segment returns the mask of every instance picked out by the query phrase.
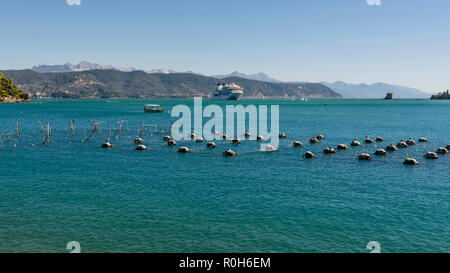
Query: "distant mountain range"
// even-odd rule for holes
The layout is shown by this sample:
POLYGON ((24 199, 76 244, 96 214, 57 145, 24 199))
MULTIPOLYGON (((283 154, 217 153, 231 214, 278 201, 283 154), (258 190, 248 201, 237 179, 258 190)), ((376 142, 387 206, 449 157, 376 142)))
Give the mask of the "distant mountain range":
POLYGON ((408 87, 383 83, 377 83, 369 85, 363 83, 359 84, 351 84, 339 81, 333 83, 321 82, 324 85, 341 94, 345 98, 384 98, 387 92, 393 92, 396 99, 397 98, 430 98, 430 94, 424 92, 420 90, 408 87))
MULTIPOLYGON (((377 83, 369 85, 364 83, 358 84, 351 84, 339 81, 333 83, 319 82, 346 98, 383 98, 387 92, 394 92, 396 98, 429 98, 431 95, 420 90, 408 87, 383 83, 377 83)), ((34 72, 45 73, 77 72, 96 70, 115 70, 123 72, 134 72, 139 70, 132 67, 117 67, 110 65, 103 65, 84 61, 77 64, 49 65, 42 64, 31 67, 34 72)), ((285 82, 272 78, 264 73, 246 74, 235 71, 229 74, 219 75, 212 75, 211 78, 220 79, 235 78, 239 78, 260 81, 271 83, 300 85, 304 82, 285 82)), ((143 71, 147 73, 158 74, 170 74, 179 73, 173 70, 164 68, 160 69, 155 69, 143 71)), ((189 71, 180 74, 194 74, 193 72, 189 71)))
MULTIPOLYGON (((209 96, 219 80, 215 78, 191 73, 148 73, 141 71, 124 72, 116 70, 91 70, 68 72, 40 73, 31 70, 7 70, 2 72, 7 78, 13 78, 15 85, 35 98, 51 97, 56 98, 102 98, 117 97, 140 98, 187 98, 197 96, 209 96)), ((229 77, 221 80, 228 83, 234 82, 244 88, 244 98, 300 98, 304 97, 311 98, 342 98, 339 94, 319 83, 274 83, 245 79, 238 77, 229 77)))
POLYGON ((45 73, 66 72, 81 71, 96 70, 94 69, 103 70, 115 70, 127 72, 135 71, 136 69, 132 67, 115 67, 111 65, 103 65, 84 61, 77 64, 68 63, 61 65, 51 65, 41 64, 33 66, 31 70, 41 73, 45 73))
POLYGON ((220 79, 232 77, 238 77, 246 79, 256 80, 268 82, 277 83, 281 83, 283 82, 269 77, 267 74, 260 72, 261 73, 251 74, 246 74, 236 71, 233 72, 225 75, 214 75, 210 77, 220 79))
MULTIPOLYGON (((431 95, 420 90, 408 87, 383 83, 377 83, 369 85, 363 83, 359 84, 351 84, 339 81, 333 83, 319 82, 340 94, 345 98, 384 98, 387 92, 394 92, 395 98, 429 98, 431 95)), ((235 72, 225 75, 218 75, 210 76, 219 79, 230 77, 237 77, 275 83, 281 83, 283 82, 270 77, 264 73, 246 74, 235 71, 235 72)), ((298 82, 289 82, 293 84, 298 82)), ((289 83, 288 81, 283 83, 289 83)))
MULTIPOLYGON (((41 73, 47 73, 70 72, 81 71, 98 70, 115 70, 124 72, 128 72, 137 71, 138 69, 131 67, 127 66, 121 67, 117 67, 110 65, 105 65, 93 63, 83 61, 77 64, 68 63, 61 65, 51 65, 41 64, 33 66, 30 70, 41 73)), ((176 71, 168 69, 163 68, 159 69, 153 69, 144 72, 151 73, 164 73, 162 74, 176 73, 176 71)))

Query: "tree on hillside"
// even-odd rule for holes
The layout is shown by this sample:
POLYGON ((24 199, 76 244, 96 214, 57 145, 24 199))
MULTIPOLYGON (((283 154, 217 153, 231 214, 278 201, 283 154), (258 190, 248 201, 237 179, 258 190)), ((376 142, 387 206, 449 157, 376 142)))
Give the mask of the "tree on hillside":
POLYGON ((4 99, 5 98, 14 98, 18 100, 26 100, 30 99, 28 94, 23 92, 18 88, 15 86, 12 78, 8 79, 4 77, 4 76, 1 72, 0 75, 0 98, 4 99))

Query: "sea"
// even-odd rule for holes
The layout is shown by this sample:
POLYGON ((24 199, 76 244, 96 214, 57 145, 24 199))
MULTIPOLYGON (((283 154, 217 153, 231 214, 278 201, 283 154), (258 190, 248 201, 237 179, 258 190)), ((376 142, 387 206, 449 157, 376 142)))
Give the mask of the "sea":
POLYGON ((374 99, 311 99, 307 101, 280 99, 246 99, 236 102, 203 100, 204 105, 217 104, 223 108, 230 104, 279 106, 279 127, 288 137, 280 140, 278 150, 271 153, 260 151, 260 143, 243 137, 241 145, 233 145, 230 140, 216 140, 216 149, 206 149, 206 144, 188 140, 178 141, 179 146, 169 147, 162 139, 172 122, 171 111, 174 106, 183 104, 193 109, 194 99, 39 99, 29 103, 0 105, 0 252, 71 252, 66 248, 69 242, 78 242, 82 252, 155 252, 159 253, 198 252, 307 252, 322 253, 336 252, 369 253, 368 243, 374 241, 379 244, 381 252, 450 252, 450 156, 441 154, 438 160, 425 159, 424 154, 450 144, 450 101, 439 101, 404 99, 389 101, 374 99), (375 150, 411 138, 417 140, 421 136, 430 140, 380 157, 373 155, 375 150), (362 142, 366 136, 384 138, 384 142, 365 144, 332 154, 324 154, 322 149, 342 143, 349 145, 354 138, 362 142), (143 108, 146 103, 159 104, 166 110, 162 113, 144 113, 143 108), (137 151, 133 142, 138 134, 150 150, 137 151), (310 144, 308 140, 321 133, 326 137, 319 144, 310 144), (402 164, 406 157, 416 158, 421 164, 412 166, 402 164), (99 148, 108 136, 115 147, 106 149, 99 148), (357 156, 362 153, 372 154, 372 161, 359 161, 357 156), (223 157, 222 152, 229 148, 237 152, 236 157, 223 157), (192 151, 183 155, 176 151, 181 146, 188 146, 192 151), (308 160, 302 156, 308 150, 317 156, 308 160), (293 148, 292 141, 301 141, 305 147, 293 148))

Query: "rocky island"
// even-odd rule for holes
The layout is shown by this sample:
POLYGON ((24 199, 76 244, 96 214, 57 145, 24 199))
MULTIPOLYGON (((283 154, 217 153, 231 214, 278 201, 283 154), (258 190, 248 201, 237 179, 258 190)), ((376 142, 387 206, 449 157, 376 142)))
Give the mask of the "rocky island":
POLYGON ((9 103, 22 102, 29 101, 30 98, 28 94, 22 91, 14 85, 13 79, 9 78, 5 78, 3 74, 1 72, 0 74, 0 103, 9 103))
POLYGON ((432 95, 430 99, 433 100, 450 100, 450 97, 449 90, 448 90, 444 92, 440 92, 436 95, 432 95))
POLYGON ((388 92, 385 97, 384 100, 394 100, 394 93, 392 92, 388 92))

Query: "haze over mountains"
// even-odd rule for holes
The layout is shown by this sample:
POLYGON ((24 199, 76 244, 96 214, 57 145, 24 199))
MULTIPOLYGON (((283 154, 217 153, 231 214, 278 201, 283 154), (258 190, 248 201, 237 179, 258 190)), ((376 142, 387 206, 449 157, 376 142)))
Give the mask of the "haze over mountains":
MULTIPOLYGON (((31 70, 41 73, 46 73, 69 72, 80 71, 97 70, 115 70, 124 72, 128 72, 137 71, 138 69, 128 66, 121 67, 117 67, 110 65, 105 65, 83 61, 77 64, 68 63, 61 65, 51 65, 41 64, 33 66, 31 70)), ((158 69, 153 69, 144 72, 151 73, 162 73, 167 74, 172 73, 176 73, 176 71, 163 68, 158 69)))
MULTIPOLYGON (((394 92, 396 98, 429 98, 430 94, 417 89, 403 86, 384 83, 367 84, 363 83, 359 84, 352 84, 340 81, 333 82, 335 83, 323 82, 319 82, 322 84, 342 95, 343 98, 383 98, 387 92, 394 92)), ((115 70, 123 72, 129 72, 138 71, 138 69, 129 66, 121 67, 117 67, 110 65, 103 65, 84 61, 77 64, 49 65, 42 64, 31 67, 33 71, 41 73, 50 73, 73 72, 96 70, 115 70)), ((262 81, 268 83, 278 83, 301 84, 304 82, 284 82, 273 78, 264 73, 247 74, 236 71, 229 74, 217 75, 210 76, 211 78, 220 79, 239 78, 251 80, 262 81)), ((145 73, 166 74, 180 73, 170 69, 161 68, 144 71, 145 73)), ((181 73, 194 73, 190 71, 181 73)), ((199 73, 194 74, 201 75, 199 73)))
MULTIPOLYGON (((396 98, 429 98, 430 94, 417 89, 403 86, 384 83, 377 83, 369 85, 364 83, 358 84, 351 84, 339 81, 333 83, 321 82, 320 83, 328 87, 334 91, 342 95, 343 98, 384 98, 387 92, 394 92, 396 98)), ((270 77, 264 73, 248 74, 244 74, 236 71, 226 75, 215 75, 211 77, 220 79, 234 76, 242 78, 269 82, 280 83, 284 82, 270 77)))
POLYGON ((266 74, 261 72, 260 73, 250 74, 246 74, 236 71, 233 72, 225 75, 213 75, 210 77, 221 79, 231 77, 238 77, 246 79, 257 80, 261 81, 277 83, 281 83, 282 81, 277 80, 270 77, 266 74))
POLYGON ((395 98, 429 98, 431 95, 420 90, 408 87, 402 86, 383 83, 376 83, 369 85, 364 83, 358 84, 351 84, 339 81, 333 83, 321 82, 321 83, 335 91, 339 93, 345 98, 383 98, 387 92, 394 92, 395 98))

